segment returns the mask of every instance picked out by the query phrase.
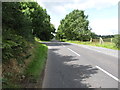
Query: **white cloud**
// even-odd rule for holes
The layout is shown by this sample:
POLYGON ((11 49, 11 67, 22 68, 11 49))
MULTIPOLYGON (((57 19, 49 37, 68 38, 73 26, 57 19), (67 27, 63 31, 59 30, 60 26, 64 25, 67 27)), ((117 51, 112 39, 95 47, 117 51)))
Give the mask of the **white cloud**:
POLYGON ((82 0, 75 0, 74 2, 69 4, 65 5, 65 8, 80 9, 85 9, 83 10, 91 8, 101 9, 109 7, 116 5, 117 5, 117 4, 119 0, 84 0, 86 1, 82 0))
POLYGON ((38 4, 44 8, 46 8, 43 2, 39 0, 35 0, 38 4))
POLYGON ((51 13, 55 13, 57 15, 62 15, 66 14, 66 9, 62 6, 58 5, 56 6, 51 6, 51 8, 49 9, 51 13))
POLYGON ((50 6, 49 10, 47 10, 48 14, 51 15, 51 23, 54 24, 56 29, 57 29, 60 24, 60 20, 64 18, 67 13, 66 9, 62 6, 58 5, 59 6, 50 6))
POLYGON ((49 10, 54 10, 56 12, 61 13, 63 11, 64 12, 68 9, 83 9, 83 10, 91 8, 100 9, 107 8, 118 4, 119 0, 34 0, 36 1, 42 6, 45 8, 49 9, 48 10, 51 9, 49 10), (44 5, 47 3, 49 3, 49 5, 44 5), (54 4, 50 5, 52 4, 50 3, 56 3, 54 4), (51 8, 46 8, 49 7, 51 8))
POLYGON ((119 33, 118 32, 118 19, 116 18, 113 18, 109 19, 96 19, 90 22, 90 26, 92 27, 92 31, 96 33, 96 34, 103 35, 111 35, 119 33))
POLYGON ((109 7, 115 5, 117 5, 119 1, 120 0, 36 0, 39 2, 44 2, 42 3, 50 2, 63 3, 63 4, 67 2, 68 3, 70 4, 65 4, 65 8, 70 8, 77 9, 75 8, 80 9, 96 8, 99 9, 109 7))
POLYGON ((57 29, 60 24, 60 22, 58 20, 54 19, 53 19, 51 21, 52 25, 53 23, 56 29, 57 29))

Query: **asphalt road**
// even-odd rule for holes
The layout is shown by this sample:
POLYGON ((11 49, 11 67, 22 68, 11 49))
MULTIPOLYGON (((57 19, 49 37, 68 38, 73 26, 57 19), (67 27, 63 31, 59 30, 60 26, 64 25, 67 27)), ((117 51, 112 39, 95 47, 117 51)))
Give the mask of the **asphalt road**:
POLYGON ((49 49, 48 52, 48 59, 46 65, 45 74, 43 83, 42 87, 45 88, 118 88, 118 81, 119 83, 118 74, 118 58, 102 53, 97 52, 93 50, 88 49, 80 46, 67 43, 59 42, 56 41, 52 42, 45 42, 49 49))

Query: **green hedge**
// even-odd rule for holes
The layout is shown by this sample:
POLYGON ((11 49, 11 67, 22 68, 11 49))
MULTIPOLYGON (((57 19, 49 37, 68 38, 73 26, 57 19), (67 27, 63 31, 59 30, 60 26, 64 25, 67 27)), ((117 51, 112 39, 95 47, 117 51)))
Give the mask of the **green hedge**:
POLYGON ((113 41, 118 49, 120 49, 120 34, 116 35, 115 36, 113 40, 113 41))

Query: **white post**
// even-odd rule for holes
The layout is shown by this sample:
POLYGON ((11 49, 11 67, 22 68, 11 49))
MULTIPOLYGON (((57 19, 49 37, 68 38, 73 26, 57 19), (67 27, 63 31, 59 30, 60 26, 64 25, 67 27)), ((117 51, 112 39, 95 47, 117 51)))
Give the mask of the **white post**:
POLYGON ((103 40, 100 36, 100 40, 99 43, 102 44, 105 42, 103 40))
POLYGON ((91 37, 90 42, 92 42, 92 38, 91 37))
POLYGON ((111 44, 113 42, 113 38, 111 38, 111 44))

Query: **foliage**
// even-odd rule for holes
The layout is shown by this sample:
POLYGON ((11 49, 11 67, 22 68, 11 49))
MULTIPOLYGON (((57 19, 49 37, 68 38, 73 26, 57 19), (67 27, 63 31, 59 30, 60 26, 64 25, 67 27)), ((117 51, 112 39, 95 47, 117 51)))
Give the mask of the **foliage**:
MULTIPOLYGON (((26 41, 23 37, 16 34, 11 31, 13 30, 7 30, 5 34, 8 36, 3 37, 2 54, 3 53, 2 55, 3 63, 5 62, 3 61, 10 60, 10 58, 17 58, 15 59, 19 58, 20 53, 25 53, 27 49, 28 46, 26 41)), ((4 33, 3 34, 4 36, 4 33)))
MULTIPOLYGON (((13 87, 11 83, 10 85, 11 81, 13 84, 18 81, 17 80, 17 78, 15 78, 16 80, 15 82, 10 80, 10 79, 14 79, 9 77, 10 74, 6 75, 5 74, 10 72, 8 71, 10 68, 13 75, 11 76, 13 77, 17 74, 14 73, 21 74, 15 70, 18 70, 12 66, 12 64, 9 63, 16 61, 16 64, 13 65, 14 67, 14 65, 21 70, 21 68, 25 68, 25 60, 28 59, 31 54, 31 53, 39 55, 37 54, 42 52, 43 56, 43 58, 45 53, 43 53, 44 52, 41 45, 40 48, 35 48, 39 50, 36 50, 36 52, 30 52, 29 49, 31 49, 31 43, 34 44, 35 44, 34 36, 40 39, 41 40, 49 40, 53 38, 53 34, 55 31, 54 25, 50 23, 50 16, 48 15, 46 10, 41 7, 38 3, 34 2, 3 2, 2 5, 2 47, 0 47, 2 50, 2 60, 3 66, 6 66, 2 69, 4 70, 2 74, 6 77, 2 78, 7 80, 4 81, 9 83, 5 84, 9 87, 13 87), (8 70, 6 65, 11 65, 8 70), (7 70, 5 70, 6 68, 7 70), (16 66, 17 65, 19 66, 16 66)), ((40 54, 37 58, 37 55, 35 59, 43 59, 41 55, 40 54)), ((40 67, 45 64, 40 61, 38 61, 40 66, 40 67)), ((38 68, 34 68, 34 69, 39 70, 38 68)), ((36 63, 32 63, 35 64, 38 62, 36 60, 36 63)), ((37 65, 36 65, 37 67, 39 66, 37 65)))
POLYGON ((38 37, 42 40, 47 40, 52 39, 52 33, 56 32, 55 31, 54 25, 50 23, 50 17, 47 13, 46 9, 44 9, 39 5, 35 2, 20 2, 22 3, 16 2, 12 2, 6 3, 4 2, 2 6, 3 10, 3 30, 11 28, 18 34, 24 37, 28 40, 32 40, 33 38, 32 34, 33 35, 34 35, 38 37))
POLYGON ((90 39, 90 38, 95 36, 95 34, 91 32, 91 28, 89 26, 89 21, 87 20, 88 16, 84 15, 84 11, 79 10, 75 10, 73 11, 67 15, 66 15, 65 19, 62 19, 60 23, 61 23, 58 28, 58 31, 56 37, 58 39, 63 39, 74 40, 78 40, 85 41, 90 39))
POLYGON ((52 35, 53 37, 52 33, 56 32, 55 31, 54 25, 50 23, 50 17, 47 13, 46 9, 44 9, 39 5, 35 2, 33 3, 34 2, 30 3, 21 3, 22 5, 22 10, 23 8, 22 12, 26 15, 28 16, 26 17, 29 17, 32 23, 32 25, 33 35, 41 39, 42 40, 48 40, 52 39, 52 35))
POLYGON ((113 42, 115 43, 116 47, 120 49, 120 34, 116 35, 115 36, 113 42))
POLYGON ((2 3, 2 7, 3 13, 2 11, 3 18, 2 16, 3 36, 3 43, 2 47, 3 51, 3 61, 8 60, 11 58, 15 58, 19 56, 19 54, 27 50, 27 41, 32 42, 34 42, 34 38, 35 36, 39 38, 41 39, 39 40, 49 40, 53 38, 52 32, 53 34, 55 31, 54 25, 50 23, 50 17, 47 13, 45 9, 44 9, 39 5, 35 2, 4 2, 2 3))
POLYGON ((22 36, 23 37, 25 38, 23 39, 29 40, 29 41, 33 39, 32 35, 31 22, 29 18, 25 15, 22 13, 21 8, 22 7, 20 3, 16 2, 6 2, 2 3, 2 11, 3 9, 2 14, 3 17, 2 18, 3 32, 3 37, 5 38, 7 36, 6 33, 6 31, 8 35, 9 34, 8 31, 9 30, 10 30, 17 34, 18 35, 22 36))
POLYGON ((104 39, 113 38, 114 38, 114 35, 97 35, 97 38, 101 38, 100 37, 104 39))

